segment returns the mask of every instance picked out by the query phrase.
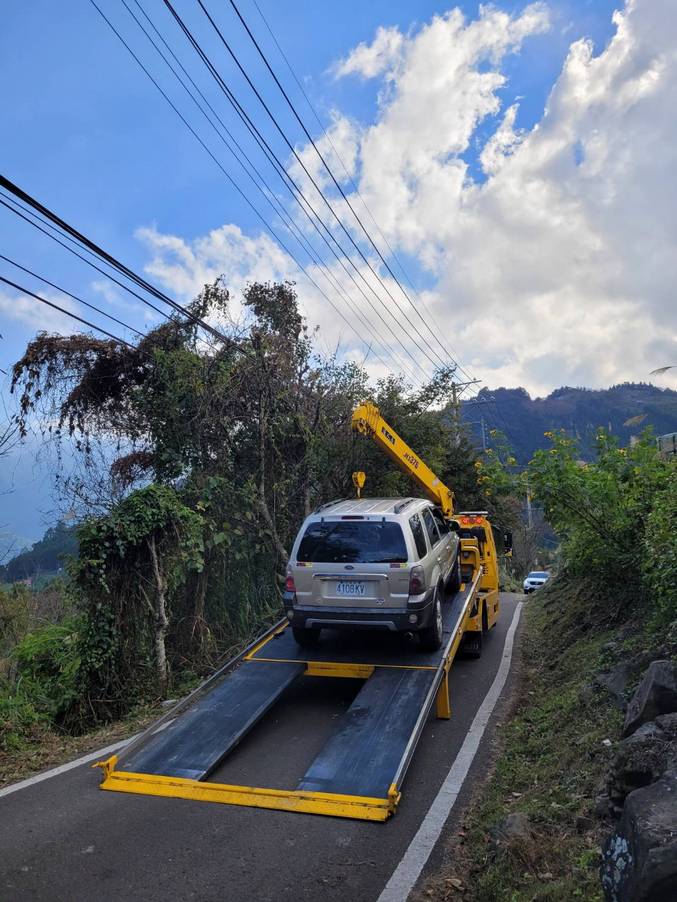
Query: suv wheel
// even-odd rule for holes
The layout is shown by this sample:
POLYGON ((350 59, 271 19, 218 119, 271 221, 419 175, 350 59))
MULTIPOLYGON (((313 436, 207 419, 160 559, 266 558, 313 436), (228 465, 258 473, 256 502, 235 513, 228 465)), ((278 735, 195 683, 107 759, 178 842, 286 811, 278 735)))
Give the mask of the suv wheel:
POLYGON ((315 647, 318 643, 320 635, 320 628, 309 628, 293 626, 292 631, 295 641, 303 648, 310 648, 315 647))
POLYGON ((439 588, 436 589, 432 607, 432 622, 430 626, 419 633, 420 643, 421 649, 425 651, 436 651, 441 648, 443 640, 443 624, 441 604, 441 594, 439 588))

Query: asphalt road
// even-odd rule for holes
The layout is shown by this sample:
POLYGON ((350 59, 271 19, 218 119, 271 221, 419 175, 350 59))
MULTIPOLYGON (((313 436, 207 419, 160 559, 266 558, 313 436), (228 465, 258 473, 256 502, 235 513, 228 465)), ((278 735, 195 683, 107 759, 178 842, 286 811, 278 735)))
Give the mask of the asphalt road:
MULTIPOLYGON (((31 900, 62 902, 122 900, 173 900, 282 902, 307 900, 375 902, 405 852, 454 761, 468 729, 496 674, 518 597, 505 594, 499 621, 486 639, 481 660, 458 660, 451 671, 452 720, 429 720, 408 773, 396 815, 384 824, 99 791, 100 772, 84 765, 0 799, 0 902, 31 900)), ((293 787, 333 730, 336 717, 348 707, 358 688, 357 681, 306 677, 299 688, 292 688, 212 777, 214 781, 262 786, 293 787)), ((459 799, 458 810, 488 760, 491 723, 459 799)), ((442 852, 438 849, 432 855, 424 875, 442 852)), ((491 719, 501 718, 501 702, 491 719)), ((503 694, 509 694, 511 675, 503 694)))

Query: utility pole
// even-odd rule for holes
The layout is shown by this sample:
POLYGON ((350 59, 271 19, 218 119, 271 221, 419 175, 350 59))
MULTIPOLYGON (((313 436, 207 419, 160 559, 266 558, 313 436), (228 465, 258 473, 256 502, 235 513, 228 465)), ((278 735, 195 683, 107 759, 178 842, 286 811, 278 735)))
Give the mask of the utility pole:
POLYGON ((461 383, 453 382, 451 385, 451 393, 452 397, 451 406, 452 438, 452 442, 457 448, 460 443, 462 421, 461 414, 461 401, 460 397, 464 389, 471 385, 478 384, 481 380, 474 379, 461 383))
POLYGON ((532 508, 530 486, 527 480, 526 489, 526 504, 527 516, 528 528, 531 529, 533 521, 532 516, 532 508))

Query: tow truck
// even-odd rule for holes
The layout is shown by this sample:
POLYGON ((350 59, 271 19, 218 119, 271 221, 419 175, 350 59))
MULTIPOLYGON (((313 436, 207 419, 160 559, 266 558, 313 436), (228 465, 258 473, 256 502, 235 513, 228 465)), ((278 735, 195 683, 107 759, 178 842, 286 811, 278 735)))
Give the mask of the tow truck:
MULTIPOLYGON (((491 526, 484 511, 454 512, 453 493, 383 418, 375 405, 365 402, 354 411, 351 428, 374 441, 460 529, 462 586, 443 606, 444 640, 440 650, 427 652, 412 648, 399 637, 375 639, 364 634, 332 634, 317 648, 300 648, 283 617, 126 747, 123 752, 93 766, 102 768, 102 790, 205 801, 383 822, 397 811, 405 777, 433 704, 437 718, 451 718, 448 675, 459 649, 479 658, 483 632, 494 626, 499 614, 498 558, 491 526), (331 677, 363 681, 350 707, 338 718, 335 731, 313 759, 296 786, 279 788, 228 784, 212 779, 234 748, 265 717, 295 681, 331 677)), ((359 494, 365 482, 365 473, 352 474, 359 494)))

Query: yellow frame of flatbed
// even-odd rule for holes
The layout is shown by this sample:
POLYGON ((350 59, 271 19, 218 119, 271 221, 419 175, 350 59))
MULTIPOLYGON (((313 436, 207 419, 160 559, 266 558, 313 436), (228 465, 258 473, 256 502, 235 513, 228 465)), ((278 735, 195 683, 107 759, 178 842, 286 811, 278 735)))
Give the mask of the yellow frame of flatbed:
MULTIPOLYGON (((192 800, 373 821, 385 821, 395 812, 402 793, 396 784, 391 784, 386 799, 327 793, 234 785, 159 775, 138 773, 116 770, 119 756, 113 755, 106 760, 98 762, 91 767, 100 767, 104 775, 99 789, 112 791, 192 800)), ((476 567, 472 587, 468 594, 463 612, 443 659, 441 679, 435 695, 435 708, 437 719, 451 718, 451 710, 448 677, 453 661, 472 615, 472 610, 478 595, 481 571, 476 567)), ((346 677, 367 679, 378 667, 392 667, 398 669, 438 669, 441 665, 406 666, 354 663, 308 661, 304 675, 311 676, 346 677)), ((253 663, 257 660, 282 663, 283 659, 252 658, 255 654, 287 626, 283 625, 275 628, 241 657, 242 662, 253 663)))

